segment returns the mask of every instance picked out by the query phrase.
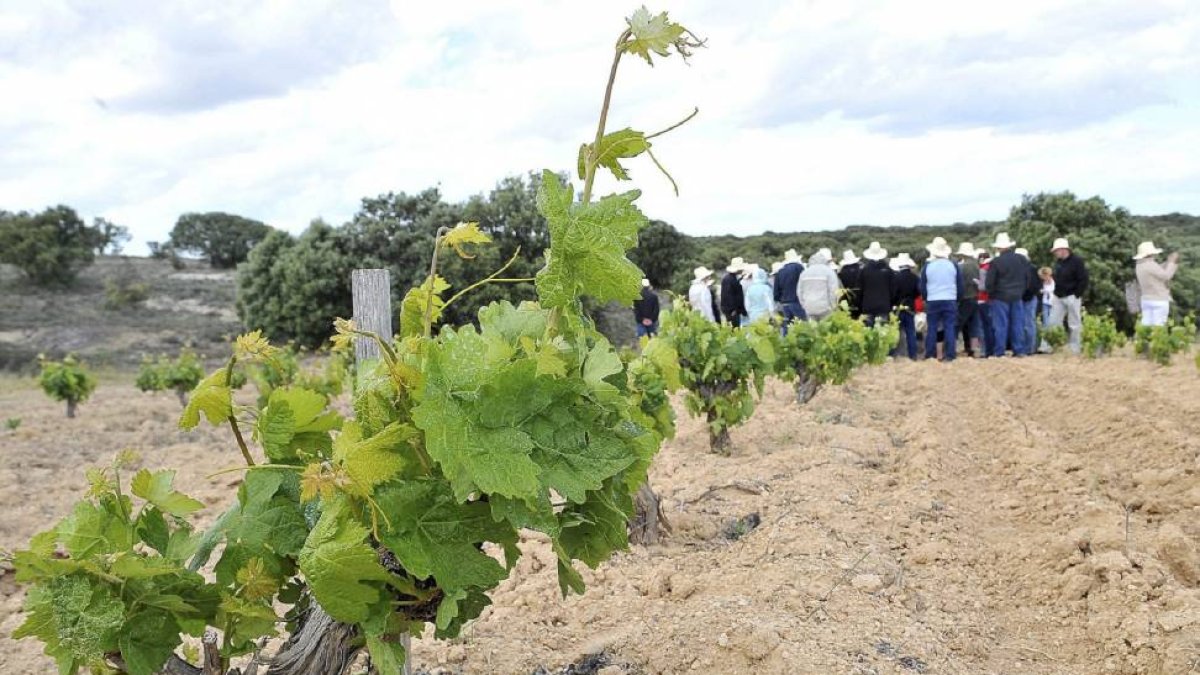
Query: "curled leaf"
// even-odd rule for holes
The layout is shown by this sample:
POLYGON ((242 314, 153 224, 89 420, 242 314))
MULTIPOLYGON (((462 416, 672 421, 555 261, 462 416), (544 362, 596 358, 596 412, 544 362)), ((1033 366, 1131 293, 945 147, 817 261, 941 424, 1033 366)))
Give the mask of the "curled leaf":
POLYGON ((452 247, 460 258, 467 259, 475 258, 472 254, 468 253, 464 247, 468 244, 486 244, 491 242, 491 237, 485 233, 480 231, 478 222, 461 222, 442 237, 442 245, 452 247))

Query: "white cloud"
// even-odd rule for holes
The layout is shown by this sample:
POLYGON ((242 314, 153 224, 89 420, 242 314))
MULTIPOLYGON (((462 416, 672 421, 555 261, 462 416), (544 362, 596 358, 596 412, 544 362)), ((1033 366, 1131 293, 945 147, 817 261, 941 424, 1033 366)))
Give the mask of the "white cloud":
MULTIPOLYGON (((613 3, 478 1, 437 3, 389 2, 21 3, 0 1, 0 209, 35 209, 59 202, 127 224, 141 242, 163 238, 180 212, 225 209, 296 231, 317 215, 338 223, 353 214, 360 198, 391 190, 415 192, 437 183, 452 200, 489 189, 502 176, 543 168, 569 169, 579 143, 590 137, 621 13, 613 3)), ((1200 108, 1200 6, 1186 0, 1141 3, 1068 0, 990 4, 951 2, 698 2, 671 2, 671 14, 711 40, 688 66, 673 60, 649 68, 633 59, 624 63, 609 124, 653 130, 668 125, 699 105, 700 117, 656 143, 656 151, 681 185, 679 199, 647 159, 631 163, 646 213, 695 234, 826 228, 853 223, 898 224, 1000 218, 1023 192, 1062 189, 1100 196, 1138 212, 1200 211, 1200 131, 1194 123, 1200 108)), ((619 187, 605 178, 601 190, 619 187)))

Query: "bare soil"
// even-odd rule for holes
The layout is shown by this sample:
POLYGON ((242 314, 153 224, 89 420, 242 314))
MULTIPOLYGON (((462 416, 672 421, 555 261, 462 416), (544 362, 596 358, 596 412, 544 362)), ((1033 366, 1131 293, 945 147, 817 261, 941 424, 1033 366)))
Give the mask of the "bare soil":
MULTIPOLYGON (((1187 360, 1167 370, 1124 357, 1088 362, 1059 356, 1033 359, 890 364, 865 371, 844 387, 827 389, 802 408, 784 385, 772 384, 752 421, 734 432, 732 457, 711 455, 701 423, 685 417, 654 467, 652 481, 676 530, 665 545, 633 550, 586 574, 587 595, 560 599, 552 553, 537 535, 525 539, 526 557, 494 596, 496 603, 456 641, 415 641, 415 664, 428 673, 528 674, 533 672, 652 673, 1120 673, 1175 674, 1200 671, 1200 376, 1187 360)), ((174 430, 179 405, 171 395, 139 395, 128 382, 103 386, 72 422, 24 381, 0 378, 0 417, 22 417, 17 432, 0 431, 0 548, 15 548, 63 515, 84 487, 83 470, 126 446, 140 450, 148 466, 179 466, 181 484, 207 504, 210 519, 233 497, 236 476, 204 477, 237 461, 236 451, 221 431, 186 434, 174 430)), ((21 593, 8 576, 0 577, 0 673, 52 673, 37 644, 7 638, 21 620, 21 593)))

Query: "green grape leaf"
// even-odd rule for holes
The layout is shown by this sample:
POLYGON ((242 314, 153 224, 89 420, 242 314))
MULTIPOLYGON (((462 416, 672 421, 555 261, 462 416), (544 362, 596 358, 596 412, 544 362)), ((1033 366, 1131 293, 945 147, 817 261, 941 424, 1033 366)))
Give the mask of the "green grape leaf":
POLYGON ((478 316, 480 328, 483 333, 500 336, 505 343, 514 344, 520 342, 523 338, 540 339, 547 329, 547 315, 536 303, 524 302, 515 307, 509 302, 505 300, 480 308, 478 316))
POLYGON ((144 611, 136 614, 125 624, 118 639, 118 647, 129 675, 156 675, 182 641, 179 626, 171 614, 163 611, 144 611))
MULTIPOLYGON (((235 583, 237 572, 255 558, 260 558, 271 575, 281 579, 291 575, 292 565, 289 559, 298 555, 309 533, 307 523, 296 499, 278 493, 285 489, 283 471, 262 469, 248 472, 239 493, 239 504, 227 519, 223 516, 219 531, 224 535, 225 548, 215 570, 219 582, 224 585, 235 583)), ((197 562, 193 559, 191 567, 197 562)))
POLYGON ((547 493, 543 492, 538 497, 533 507, 523 501, 511 499, 498 495, 490 495, 488 503, 492 513, 492 518, 497 521, 506 521, 513 527, 519 529, 523 528, 539 531, 556 537, 560 529, 557 518, 547 493))
POLYGON ((582 503, 587 499, 587 492, 601 489, 603 481, 633 464, 637 458, 620 438, 599 424, 591 425, 573 416, 575 411, 563 406, 556 406, 530 423, 535 449, 532 457, 542 469, 541 479, 548 486, 571 502, 582 503))
POLYGON ((271 390, 267 405, 259 416, 254 428, 254 436, 262 445, 267 456, 275 463, 299 461, 298 452, 302 450, 309 454, 316 454, 330 446, 329 431, 340 428, 341 416, 334 411, 325 411, 329 400, 322 394, 298 387, 284 387, 271 390))
POLYGON ((646 139, 644 133, 630 128, 626 128, 609 133, 602 137, 598 150, 595 154, 596 166, 606 168, 619 180, 629 180, 629 176, 626 170, 620 163, 620 159, 633 158, 650 149, 651 145, 646 139))
POLYGON ((623 483, 611 482, 602 489, 590 492, 583 504, 568 506, 558 515, 563 528, 558 540, 568 557, 580 560, 594 569, 614 552, 628 548, 627 522, 633 513, 632 497, 622 491, 623 483))
POLYGON ((583 366, 582 374, 585 382, 589 385, 597 401, 610 406, 618 404, 624 400, 624 396, 616 386, 605 380, 612 376, 624 372, 624 365, 621 361, 619 356, 607 341, 601 338, 587 353, 583 366))
POLYGON ((638 191, 606 196, 598 202, 586 204, 572 204, 572 187, 564 187, 555 174, 546 171, 537 198, 538 209, 547 219, 552 243, 545 266, 537 275, 535 283, 542 305, 549 308, 569 306, 585 293, 602 303, 615 300, 628 305, 640 295, 642 273, 625 255, 625 251, 637 245, 637 233, 648 221, 633 203, 641 195, 638 191))
POLYGON ((480 231, 478 222, 460 222, 457 226, 447 232, 441 240, 442 245, 452 247, 460 258, 471 259, 475 256, 470 254, 465 249, 467 244, 486 244, 492 241, 490 235, 480 231))
POLYGON ((377 502, 390 519, 392 526, 379 536, 381 540, 397 557, 408 572, 421 580, 432 576, 442 589, 460 589, 470 587, 491 588, 506 576, 506 570, 494 559, 475 546, 483 542, 516 542, 515 530, 493 521, 488 504, 481 502, 458 503, 445 481, 421 480, 390 484, 382 488, 377 495, 377 502))
POLYGON ((55 658, 61 670, 77 662, 94 662, 102 659, 103 655, 115 649, 117 638, 124 620, 124 606, 106 585, 89 577, 78 575, 53 578, 44 585, 35 586, 28 594, 25 607, 27 615, 26 621, 12 633, 13 639, 34 636, 46 643, 47 653, 55 658))
POLYGON ((386 426, 373 436, 363 439, 360 426, 355 421, 347 421, 333 444, 333 459, 342 465, 353 482, 354 493, 361 497, 369 496, 376 486, 400 474, 409 463, 402 451, 404 445, 419 433, 411 425, 395 423, 386 426))
POLYGON ((376 552, 365 542, 368 532, 364 526, 353 520, 344 502, 339 500, 327 505, 317 524, 310 533, 299 556, 300 567, 316 600, 333 619, 347 623, 360 623, 367 619, 372 605, 380 599, 380 588, 372 581, 389 581, 390 575, 379 563, 376 552))
POLYGON ((435 636, 439 639, 445 639, 457 636, 465 623, 478 617, 486 607, 490 605, 491 601, 486 594, 476 589, 458 589, 447 592, 439 604, 435 619, 435 636))
POLYGON ((131 492, 166 513, 182 518, 203 508, 204 504, 173 489, 175 470, 163 470, 152 473, 146 469, 141 469, 133 478, 130 485, 131 492))
POLYGON ((669 56, 669 48, 683 36, 685 29, 680 25, 670 21, 666 12, 653 15, 643 6, 637 10, 627 20, 632 39, 623 44, 623 49, 629 53, 640 56, 652 65, 651 52, 663 57, 669 56))
POLYGON ((198 425, 202 414, 212 426, 224 424, 233 413, 231 389, 226 385, 226 373, 224 369, 219 369, 200 382, 192 393, 190 399, 181 416, 179 426, 184 429, 192 429, 198 425))
POLYGON ((379 637, 368 635, 366 639, 366 644, 374 671, 381 675, 401 675, 404 671, 404 666, 406 655, 403 644, 393 641, 386 641, 379 637))
POLYGON ((419 336, 424 335, 425 314, 430 301, 431 289, 432 293, 431 324, 436 325, 440 320, 445 301, 441 295, 450 289, 450 285, 442 276, 435 276, 431 284, 429 276, 418 286, 411 288, 406 294, 401 302, 400 315, 400 337, 419 336))
POLYGON ((231 627, 228 637, 232 654, 245 653, 255 648, 255 641, 263 637, 276 635, 276 625, 278 618, 272 608, 260 601, 251 601, 231 595, 224 595, 219 606, 216 623, 231 627))
POLYGON ((97 554, 109 553, 129 549, 132 536, 132 529, 114 498, 103 499, 99 504, 83 501, 76 503, 71 515, 61 521, 57 527, 59 540, 73 559, 82 560, 97 554))

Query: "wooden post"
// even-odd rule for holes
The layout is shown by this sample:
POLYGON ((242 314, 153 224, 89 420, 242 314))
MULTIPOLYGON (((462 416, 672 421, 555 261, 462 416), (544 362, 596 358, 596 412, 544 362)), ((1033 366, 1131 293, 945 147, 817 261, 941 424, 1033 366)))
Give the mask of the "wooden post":
MULTIPOLYGON (((356 328, 375 333, 389 343, 394 334, 390 275, 388 269, 354 269, 352 273, 352 288, 353 320, 356 328)), ((362 377, 371 370, 373 363, 382 357, 379 345, 373 340, 359 336, 355 342, 355 354, 358 378, 362 377)), ((406 633, 401 640, 406 655, 402 675, 411 675, 411 640, 406 633)))

